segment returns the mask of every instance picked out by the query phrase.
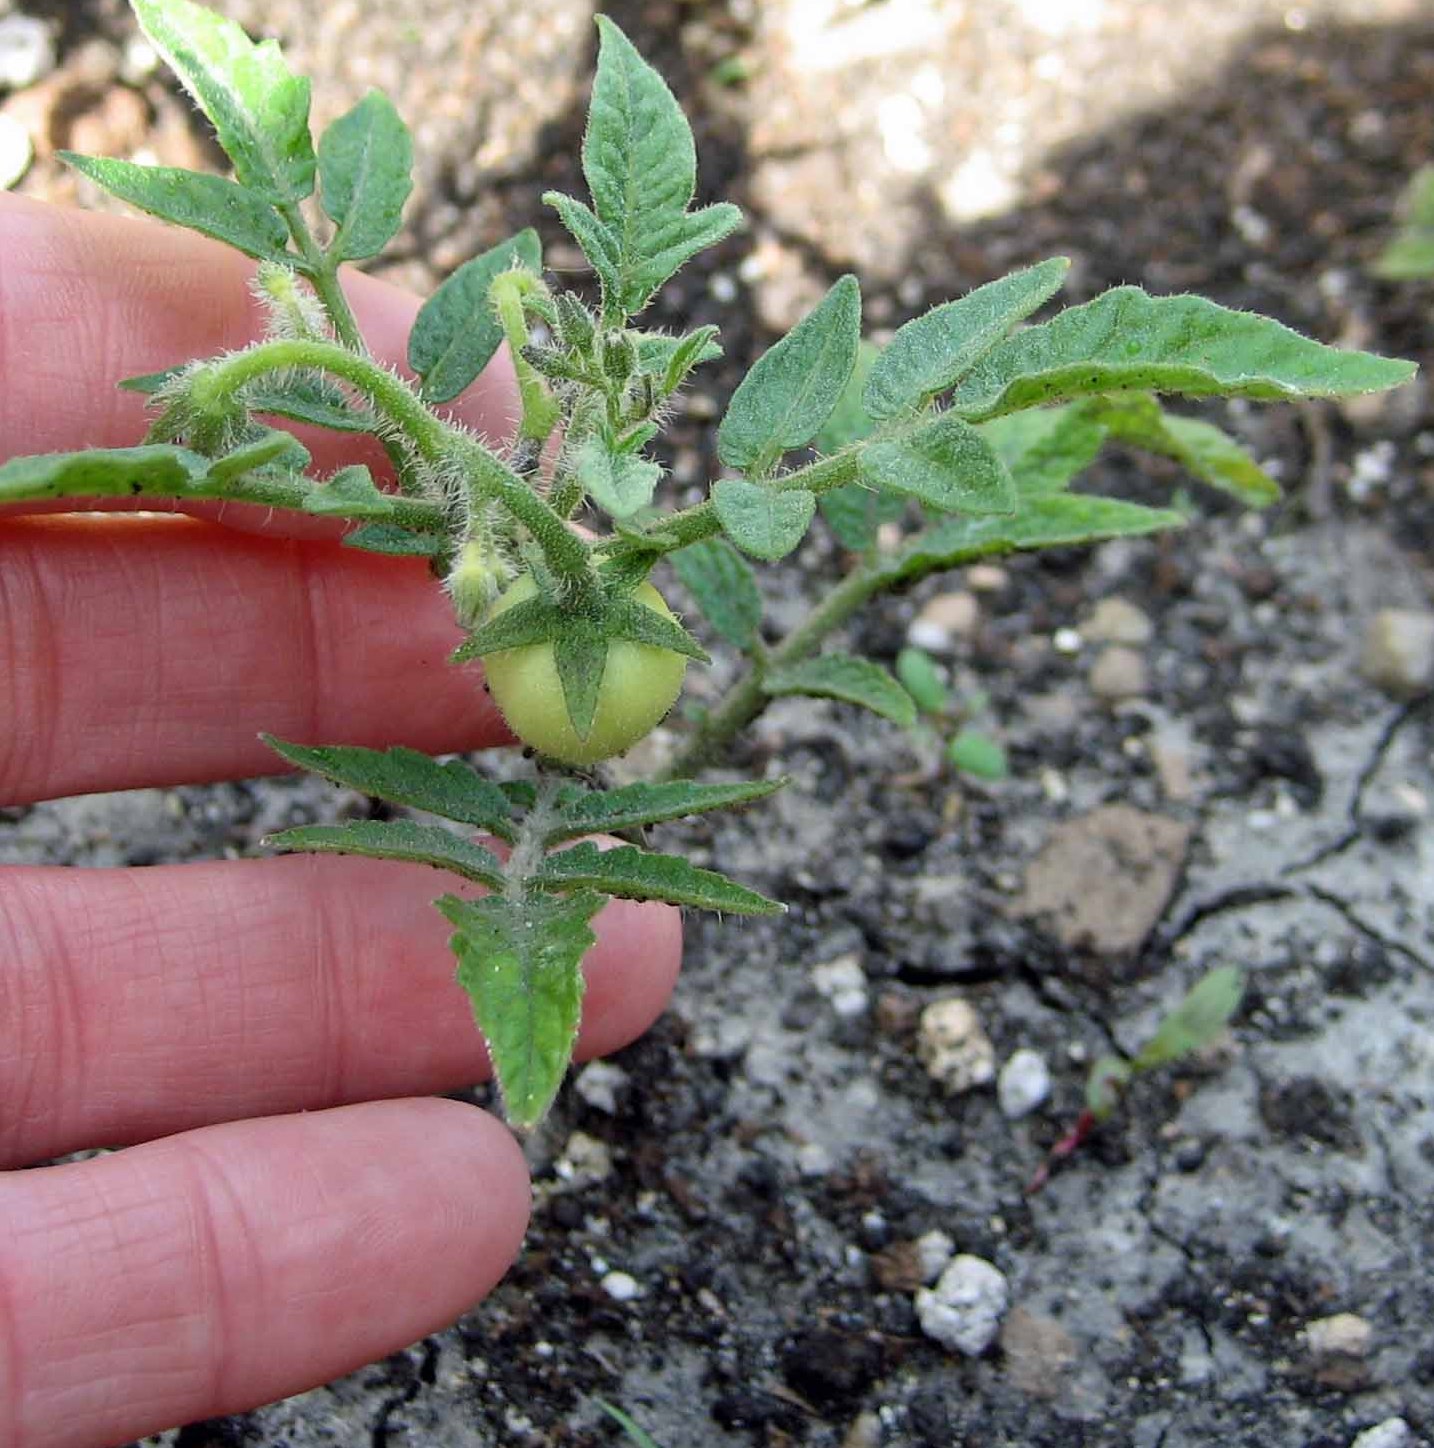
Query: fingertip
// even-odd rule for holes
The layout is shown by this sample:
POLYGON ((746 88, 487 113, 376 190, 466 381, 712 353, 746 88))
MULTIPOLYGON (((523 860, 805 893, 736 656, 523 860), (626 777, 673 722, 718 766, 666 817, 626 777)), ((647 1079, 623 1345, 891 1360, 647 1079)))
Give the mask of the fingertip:
POLYGON ((579 1056, 584 1059, 616 1051, 641 1036, 667 1007, 680 970, 683 932, 680 910, 666 904, 614 899, 596 916, 597 943, 586 961, 587 985, 579 1056))

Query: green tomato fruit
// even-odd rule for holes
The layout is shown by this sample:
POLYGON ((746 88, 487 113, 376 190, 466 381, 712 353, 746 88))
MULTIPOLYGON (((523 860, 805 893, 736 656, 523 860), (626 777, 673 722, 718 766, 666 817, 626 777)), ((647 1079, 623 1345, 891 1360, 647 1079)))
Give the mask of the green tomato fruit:
MULTIPOLYGON (((494 652, 483 659, 489 690, 512 731, 529 746, 565 764, 588 765, 622 753, 648 734, 669 712, 681 691, 688 660, 674 651, 614 638, 609 649, 591 728, 586 738, 579 738, 569 715, 550 642, 494 652)), ((490 618, 534 596, 538 588, 530 575, 524 575, 496 600, 490 618)), ((665 617, 673 617, 661 595, 651 584, 643 583, 634 592, 633 599, 665 617)))

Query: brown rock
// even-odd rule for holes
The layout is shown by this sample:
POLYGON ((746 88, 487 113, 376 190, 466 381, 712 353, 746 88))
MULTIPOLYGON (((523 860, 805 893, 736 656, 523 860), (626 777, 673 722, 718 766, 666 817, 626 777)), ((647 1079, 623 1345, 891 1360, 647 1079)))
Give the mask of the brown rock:
POLYGON ((1013 907, 1016 915, 1043 920, 1067 947, 1088 949, 1100 955, 1119 955, 1135 950, 1147 937, 1166 907, 1182 870, 1191 831, 1186 824, 1121 805, 1103 807, 1057 826, 1027 872, 1024 891, 1013 907))
POLYGON ((1076 1345, 1069 1333, 1054 1319, 1019 1306, 1010 1311, 1003 1324, 1000 1341, 1005 1357, 1007 1375, 1014 1386, 1029 1396, 1045 1400, 1055 1399, 1063 1390, 1063 1377, 1077 1357, 1076 1345))
POLYGON ((884 1291, 914 1294, 924 1283, 922 1255, 918 1242, 914 1240, 903 1240, 891 1244, 874 1255, 872 1259, 872 1269, 876 1282, 884 1291))

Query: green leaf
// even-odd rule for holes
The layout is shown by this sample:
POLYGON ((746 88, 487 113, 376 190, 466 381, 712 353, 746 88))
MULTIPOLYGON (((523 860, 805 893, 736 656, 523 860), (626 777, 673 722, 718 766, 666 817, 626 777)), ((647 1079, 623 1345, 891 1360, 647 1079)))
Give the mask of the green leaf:
POLYGON ((928 506, 946 512, 1012 514, 1018 501, 1013 481, 994 449, 978 430, 948 412, 917 429, 903 435, 869 443, 859 454, 860 473, 873 485, 887 492, 916 498, 928 506))
POLYGON ((757 639, 763 612, 762 598, 751 567, 723 538, 710 538, 679 550, 669 555, 673 568, 704 616, 717 634, 739 649, 748 650, 757 639))
POLYGON ((211 122, 241 184, 281 205, 295 205, 312 192, 316 162, 309 130, 309 82, 292 74, 272 39, 256 46, 237 24, 190 0, 132 0, 132 7, 145 34, 211 122))
POLYGON ((1080 403, 1060 407, 1028 410, 1010 414, 980 425, 980 431, 1009 469, 1018 494, 1023 498, 1062 491, 1094 461, 1106 439, 1108 430, 1080 403))
POLYGON ((662 472, 659 463, 625 453, 614 453, 599 436, 586 439, 574 464, 577 477, 592 500, 613 518, 628 519, 651 503, 662 472))
POLYGON ((1209 971, 1161 1022, 1156 1032, 1134 1059, 1134 1068, 1144 1070, 1167 1064, 1207 1046, 1221 1034, 1238 1008, 1244 993, 1243 974, 1237 966, 1222 966, 1209 971))
POLYGON ((443 764, 419 752, 401 746, 382 751, 353 746, 302 746, 261 733, 262 742, 292 764, 364 794, 432 813, 458 823, 470 825, 511 843, 515 837, 511 807, 503 790, 457 759, 443 764))
MULTIPOLYGON (((365 433, 373 431, 374 419, 372 412, 355 408, 339 386, 320 374, 300 371, 282 378, 266 378, 244 388, 244 402, 252 412, 344 432, 365 433)), ((115 384, 121 389, 153 397, 191 365, 186 363, 158 371, 125 378, 115 384)))
POLYGON ((800 695, 829 698, 858 705, 907 728, 915 724, 917 715, 914 701, 906 689, 884 669, 868 660, 840 653, 832 653, 818 656, 770 671, 762 681, 763 692, 773 696, 800 695))
POLYGON ((487 1043, 509 1122, 518 1128, 536 1125, 548 1111, 569 1065, 579 1026, 584 985, 581 962, 596 941, 590 922, 604 902, 600 894, 582 890, 564 898, 531 896, 516 904, 498 896, 472 901, 446 895, 434 903, 456 929, 450 944, 459 961, 458 982, 470 997, 475 1019, 487 1043))
POLYGON ((886 494, 873 487, 858 482, 822 492, 818 498, 818 505, 826 522, 843 547, 853 552, 865 552, 875 545, 881 524, 899 520, 907 511, 908 499, 900 494, 886 494))
POLYGON ((313 514, 338 514, 355 519, 387 519, 395 509, 393 500, 378 489, 367 466, 359 464, 343 468, 314 490, 305 501, 305 510, 313 514))
POLYGON ((1072 494, 1056 494, 1030 498, 1013 518, 985 517, 953 518, 928 530, 882 567, 881 576, 887 586, 920 578, 931 572, 961 566, 995 554, 1095 543, 1118 537, 1139 536, 1184 526, 1186 516, 1173 510, 1152 508, 1121 500, 1072 494))
POLYGON ((627 1438, 638 1448, 660 1448, 655 1440, 628 1415, 623 1411, 601 1399, 594 1398, 594 1401, 600 1410, 620 1425, 627 1438))
POLYGON ((816 496, 804 488, 778 489, 741 480, 725 479, 717 482, 712 489, 712 500, 723 529, 731 540, 746 553, 765 561, 776 561, 794 550, 804 538, 815 512, 816 496))
POLYGON ((973 777, 990 781, 998 781, 1008 777, 1008 763, 1005 751, 998 742, 982 732, 974 730, 962 730, 949 741, 946 750, 946 758, 954 768, 973 777))
POLYGON ((785 907, 732 881, 716 872, 695 867, 683 858, 650 852, 626 845, 603 850, 586 841, 546 856, 530 883, 544 889, 592 888, 620 898, 664 901, 673 904, 740 914, 767 915, 783 913, 785 907))
POLYGON ((932 716, 944 714, 949 704, 948 691, 935 662, 925 650, 910 645, 899 650, 895 666, 896 676, 921 712, 932 716))
POLYGON ((1434 274, 1434 166, 1425 166, 1415 174, 1397 204, 1403 227, 1372 267, 1376 275, 1391 281, 1421 280, 1434 274))
POLYGON ((560 192, 550 191, 543 194, 542 201, 555 209, 564 225, 577 242, 601 282, 604 295, 615 297, 619 294, 621 284, 618 242, 609 229, 581 202, 560 192))
POLYGON ((291 434, 277 429, 261 428, 244 443, 210 462, 206 476, 207 480, 220 484, 228 483, 250 472, 267 467, 279 467, 293 471, 302 471, 311 461, 309 451, 291 434))
POLYGON ((666 396, 681 386, 691 371, 703 363, 719 359, 725 354, 716 339, 720 330, 714 325, 705 325, 681 337, 671 337, 659 334, 640 335, 637 340, 639 370, 643 373, 660 377, 660 390, 666 396))
POLYGON ((1212 423, 1167 414, 1153 397, 1139 393, 1094 399, 1086 405, 1091 417, 1120 441, 1175 460, 1200 479, 1254 507, 1264 507, 1281 497, 1280 486, 1238 442, 1212 423))
POLYGON ((328 251, 337 260, 357 260, 377 255, 400 229, 404 205, 411 191, 412 144, 409 131, 391 102, 379 91, 371 91, 348 112, 333 122, 320 138, 317 157, 322 208, 338 227, 328 251))
MULTIPOLYGON (((598 242, 603 260, 588 252, 613 303, 630 315, 641 310, 653 294, 691 255, 725 236, 741 221, 737 208, 723 205, 688 214, 696 183, 696 157, 691 128, 667 85, 611 20, 599 14, 599 54, 582 154, 583 169, 606 240, 598 242)), ((576 202, 559 211, 567 225, 576 202)), ((575 232, 586 252, 591 239, 575 232)), ((581 229, 596 232, 582 220, 581 229)))
POLYGON ((834 453, 854 442, 864 439, 874 431, 876 423, 866 408, 863 398, 866 384, 881 349, 868 340, 862 340, 858 347, 855 364, 832 412, 812 440, 814 447, 824 454, 834 453))
POLYGON ((180 446, 154 444, 128 448, 95 450, 16 457, 0 466, 0 504, 59 497, 150 496, 181 497, 201 489, 211 460, 180 446))
POLYGON ((1134 286, 1118 288, 1018 333, 993 348, 953 392, 950 406, 963 415, 979 419, 1047 402, 1096 393, 1133 390, 1280 400, 1353 395, 1386 389, 1410 380, 1415 364, 1322 345, 1266 317, 1232 310, 1191 294, 1154 298, 1134 286))
POLYGON ((583 793, 563 803, 555 821, 542 833, 545 845, 599 832, 616 832, 748 803, 769 796, 785 785, 785 779, 732 783, 704 784, 682 780, 654 784, 642 782, 612 790, 583 793))
POLYGON ((1093 1064, 1087 1080, 1085 1093, 1086 1105, 1097 1120, 1105 1121, 1113 1113, 1133 1074, 1131 1065, 1118 1056, 1107 1055, 1098 1058, 1093 1064))
POLYGON ((390 556, 410 556, 433 557, 441 553, 447 545, 446 540, 438 535, 421 533, 393 524, 375 523, 365 525, 345 535, 342 541, 343 546, 390 556))
POLYGON ((226 243, 254 258, 293 262, 286 254, 289 237, 286 225, 266 197, 219 176, 160 166, 146 166, 123 160, 83 156, 63 150, 57 153, 63 161, 116 197, 152 215, 226 243))
POLYGON ((291 851, 344 854, 425 864, 450 871, 496 891, 504 886, 501 863, 490 851, 439 826, 426 825, 406 820, 387 821, 357 821, 339 825, 312 825, 295 827, 267 837, 265 845, 291 851))
POLYGON ((1036 310, 1060 289, 1070 265, 1068 258, 1056 257, 977 288, 966 296, 937 307, 901 327, 875 363, 866 386, 864 404, 874 418, 888 418, 950 388, 1008 334, 1013 326, 1036 310))
POLYGON ((537 232, 530 227, 459 267, 421 307, 408 340, 408 363, 422 380, 421 394, 428 403, 448 403, 466 389, 492 358, 503 338, 502 326, 489 304, 488 293, 495 276, 519 264, 535 272, 541 268, 541 250, 537 232))
POLYGON ((856 278, 845 274, 832 287, 816 308, 759 358, 738 385, 717 432, 718 457, 730 467, 761 475, 767 473, 784 452, 808 443, 833 413, 853 372, 860 343, 861 296, 856 278))

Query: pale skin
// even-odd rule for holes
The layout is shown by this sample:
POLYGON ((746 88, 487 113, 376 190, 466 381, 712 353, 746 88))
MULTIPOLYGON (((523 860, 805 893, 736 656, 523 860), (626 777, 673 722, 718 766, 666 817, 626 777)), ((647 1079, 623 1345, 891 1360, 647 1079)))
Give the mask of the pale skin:
MULTIPOLYGON (((93 1448, 292 1394, 394 1351, 467 1312, 496 1282, 520 1246, 530 1205, 523 1153, 496 1119, 453 1101, 426 1099, 489 1074, 446 944, 447 925, 427 903, 448 885, 432 871, 385 862, 294 857, 103 871, 16 867, 0 871, 0 1168, 17 1168, 96 1144, 130 1148, 92 1161, 0 1175, 0 1441, 15 1448, 93 1448)), ((56 516, 41 508, 0 510, 0 804, 275 772, 258 730, 292 739, 457 752, 507 740, 471 674, 443 663, 461 635, 422 565, 337 549, 328 523, 291 525, 233 508, 203 517, 56 516)), ((252 265, 224 247, 143 221, 83 215, 0 195, 0 456, 138 441, 144 425, 140 398, 115 391, 113 380, 250 341, 259 318, 244 284, 252 265)), ((667 1002, 680 960, 680 920, 666 906, 613 902, 598 918, 578 1056, 608 1052, 641 1034, 667 1002)), ((376 356, 399 360, 416 300, 357 274, 345 286, 376 356)), ((458 407, 468 420, 500 436, 515 411, 511 370, 495 363, 458 407)), ((311 438, 319 463, 339 459, 311 438)))

